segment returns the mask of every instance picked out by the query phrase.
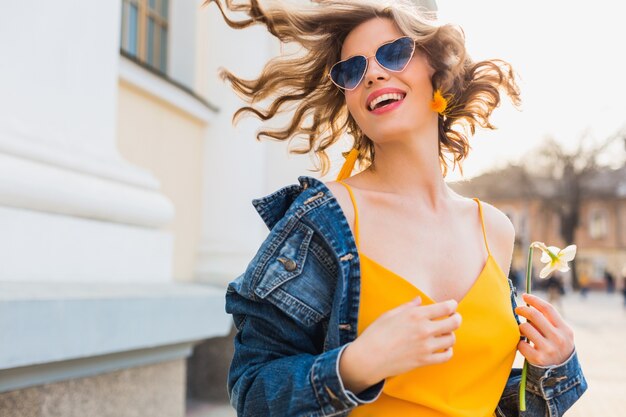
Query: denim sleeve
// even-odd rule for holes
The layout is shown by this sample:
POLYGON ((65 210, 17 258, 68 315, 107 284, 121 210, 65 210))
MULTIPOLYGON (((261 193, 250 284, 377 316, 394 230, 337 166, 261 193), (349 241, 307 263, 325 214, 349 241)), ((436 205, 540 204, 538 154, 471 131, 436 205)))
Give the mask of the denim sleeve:
MULTIPOLYGON (((519 388, 521 380, 522 368, 513 368, 510 373, 505 388, 497 406, 496 413, 498 417, 544 416, 559 417, 577 401, 587 389, 587 383, 578 360, 576 349, 575 348, 569 358, 559 365, 545 366, 539 366, 528 363, 527 368, 526 395, 526 412, 519 411, 519 388)), ((515 298, 517 291, 509 278, 509 285, 511 289, 511 301, 514 315, 519 326, 520 323, 519 316, 514 312, 517 305, 515 298)))
POLYGON ((242 296, 229 287, 226 296, 226 311, 233 316, 237 332, 234 341, 234 354, 226 381, 231 404, 236 409, 238 417, 266 416, 271 417, 301 417, 344 416, 357 405, 373 402, 381 393, 384 380, 356 395, 344 387, 338 372, 339 358, 348 344, 321 353, 324 334, 320 326, 304 326, 290 318, 274 305, 260 300, 255 301, 242 296))
POLYGON ((586 390, 588 386, 581 369, 576 350, 570 356, 563 364, 546 367, 533 365, 528 362, 526 388, 526 412, 519 411, 519 388, 522 370, 521 368, 513 368, 499 402, 496 412, 499 417, 542 416, 560 417, 579 399, 586 390))

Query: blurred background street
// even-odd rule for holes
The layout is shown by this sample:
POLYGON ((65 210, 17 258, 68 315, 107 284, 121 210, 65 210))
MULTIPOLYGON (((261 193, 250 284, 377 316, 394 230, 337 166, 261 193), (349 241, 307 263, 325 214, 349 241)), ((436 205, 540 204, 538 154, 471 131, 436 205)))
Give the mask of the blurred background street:
POLYGON ((575 343, 581 365, 589 386, 581 398, 566 414, 572 417, 621 417, 626 415, 626 355, 624 355, 624 346, 626 342, 626 309, 623 305, 623 298, 620 293, 589 292, 586 299, 582 299, 579 293, 565 295, 563 302, 565 319, 575 330, 575 343))

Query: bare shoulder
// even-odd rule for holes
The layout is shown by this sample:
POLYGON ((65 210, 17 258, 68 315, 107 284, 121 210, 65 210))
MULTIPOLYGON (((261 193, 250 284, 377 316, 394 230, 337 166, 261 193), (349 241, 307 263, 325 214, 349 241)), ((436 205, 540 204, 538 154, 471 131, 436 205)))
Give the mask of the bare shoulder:
POLYGON ((351 229, 353 228, 355 215, 354 214, 354 209, 350 197, 349 193, 346 187, 340 183, 336 181, 329 181, 324 183, 329 189, 337 201, 345 216, 348 221, 349 225, 351 229))
POLYGON ((503 212, 494 206, 481 200, 486 231, 491 251, 506 275, 507 275, 510 267, 514 246, 515 238, 515 228, 508 216, 503 212))
POLYGON ((515 234, 514 226, 508 216, 503 212, 494 206, 481 200, 481 204, 483 209, 483 214, 485 219, 486 227, 491 226, 490 229, 494 232, 496 237, 505 241, 514 240, 515 234))

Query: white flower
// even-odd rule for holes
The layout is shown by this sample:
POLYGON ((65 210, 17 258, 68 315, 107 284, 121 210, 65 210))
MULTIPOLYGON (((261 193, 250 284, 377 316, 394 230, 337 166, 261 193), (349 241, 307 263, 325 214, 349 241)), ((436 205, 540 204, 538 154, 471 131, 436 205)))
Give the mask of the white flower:
POLYGON ((546 265, 541 271, 539 275, 540 278, 545 278, 556 270, 563 272, 571 270, 567 263, 573 260, 576 254, 577 245, 570 245, 563 249, 562 250, 554 246, 547 247, 543 242, 534 242, 530 245, 542 250, 541 262, 547 263, 546 265))

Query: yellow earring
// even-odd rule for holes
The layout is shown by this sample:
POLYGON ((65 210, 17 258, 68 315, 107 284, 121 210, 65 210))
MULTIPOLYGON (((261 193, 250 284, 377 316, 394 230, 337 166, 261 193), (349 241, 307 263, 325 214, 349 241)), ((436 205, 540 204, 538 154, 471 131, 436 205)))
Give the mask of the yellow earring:
POLYGON ((442 94, 440 89, 438 89, 434 92, 434 96, 430 104, 430 109, 442 115, 444 115, 447 109, 448 105, 448 101, 442 94))
POLYGON ((353 148, 344 156, 346 159, 336 179, 338 181, 348 178, 351 174, 354 168, 354 166, 359 154, 359 150, 357 148, 353 148))

